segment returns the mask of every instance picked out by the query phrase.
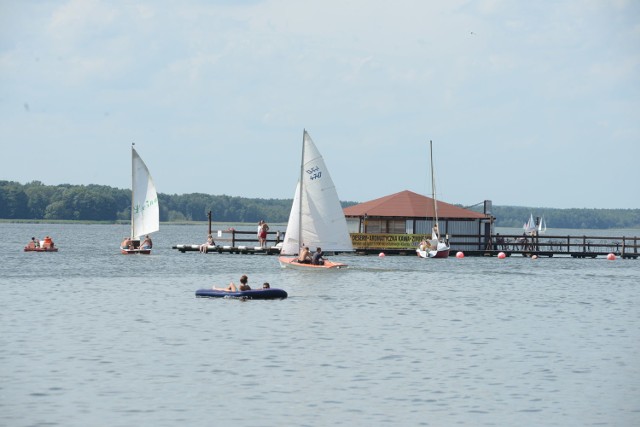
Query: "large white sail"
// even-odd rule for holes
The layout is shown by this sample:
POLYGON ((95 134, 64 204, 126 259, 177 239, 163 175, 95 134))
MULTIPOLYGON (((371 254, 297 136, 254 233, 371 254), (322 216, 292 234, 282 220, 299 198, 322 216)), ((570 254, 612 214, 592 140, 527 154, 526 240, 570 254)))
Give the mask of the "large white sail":
POLYGON ((139 238, 145 235, 159 230, 159 208, 157 194, 152 178, 145 164, 132 146, 132 220, 131 218, 132 237, 139 238))
POLYGON ((344 213, 340 204, 336 189, 323 159, 308 133, 304 130, 303 143, 303 151, 301 175, 297 187, 287 228, 287 231, 281 254, 297 254, 301 245, 308 246, 313 250, 317 247, 321 247, 323 251, 352 251, 353 249, 344 213))

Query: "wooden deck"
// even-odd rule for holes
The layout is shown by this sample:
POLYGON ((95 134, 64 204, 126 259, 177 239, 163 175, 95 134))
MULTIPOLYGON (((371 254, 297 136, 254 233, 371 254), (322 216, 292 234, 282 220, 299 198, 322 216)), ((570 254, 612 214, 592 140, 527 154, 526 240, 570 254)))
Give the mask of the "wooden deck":
MULTIPOLYGON (((598 236, 537 236, 503 235, 497 234, 489 237, 482 235, 458 235, 450 238, 451 256, 455 256, 456 252, 461 251, 467 256, 497 256, 500 252, 504 252, 506 256, 526 256, 551 257, 556 256, 578 258, 589 258, 606 257, 611 254, 624 259, 637 259, 640 255, 640 237, 598 236)), ((415 256, 415 249, 378 248, 357 248, 356 253, 364 255, 376 255, 383 251, 386 255, 406 255, 415 256)))
MULTIPOLYGON (((589 258, 606 257, 611 254, 624 259, 638 259, 640 255, 640 237, 600 236, 537 236, 505 235, 496 234, 491 236, 479 235, 457 235, 450 238, 451 256, 455 256, 456 252, 461 251, 467 256, 496 256, 502 251, 507 256, 569 257, 576 258, 589 258)), ((237 231, 232 229, 222 231, 222 238, 216 238, 216 245, 207 247, 207 253, 256 254, 277 255, 284 233, 268 232, 266 248, 260 248, 254 231, 237 231)), ((416 256, 415 249, 410 247, 400 248, 386 248, 382 246, 359 248, 354 249, 357 255, 378 255, 381 251, 388 255, 416 256)), ((181 252, 199 252, 201 244, 178 244, 171 247, 181 252)), ((423 236, 416 236, 416 246, 423 236)))
MULTIPOLYGON (((279 255, 280 253, 279 247, 269 246, 265 248, 261 248, 260 246, 249 246, 241 245, 237 246, 225 245, 217 245, 215 246, 208 246, 206 252, 211 254, 216 253, 220 254, 224 253, 235 254, 248 254, 252 255, 256 254, 271 255, 279 255)), ((180 244, 172 246, 172 249, 176 249, 182 253, 189 252, 199 252, 201 245, 189 244, 180 244)))

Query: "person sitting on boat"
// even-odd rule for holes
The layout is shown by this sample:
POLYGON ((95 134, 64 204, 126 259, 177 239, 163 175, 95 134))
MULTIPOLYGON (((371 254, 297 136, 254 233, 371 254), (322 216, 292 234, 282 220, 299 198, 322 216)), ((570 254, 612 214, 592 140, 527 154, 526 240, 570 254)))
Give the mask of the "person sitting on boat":
POLYGON ((28 245, 26 246, 29 248, 38 248, 40 247, 40 243, 39 240, 34 237, 32 237, 32 238, 28 245))
POLYGON ((312 259, 309 248, 309 247, 304 246, 302 249, 297 260, 298 263, 308 264, 312 263, 312 259))
POLYGON ((44 239, 43 245, 42 246, 47 249, 55 247, 54 246, 54 244, 50 236, 46 236, 44 239))
POLYGON ((316 252, 313 254, 312 259, 312 264, 315 265, 324 265, 324 262, 323 253, 320 247, 317 247, 316 252))
POLYGON ((217 290, 229 292, 237 292, 238 290, 243 291, 251 290, 250 286, 248 284, 248 276, 246 275, 242 275, 240 279, 240 286, 238 287, 232 282, 225 288, 219 288, 215 287, 215 284, 212 288, 213 290, 217 290))
POLYGON ((263 287, 261 288, 266 289, 270 289, 270 284, 268 282, 264 282, 263 285, 263 287))
POLYGON ((146 234, 145 239, 140 245, 141 249, 149 250, 152 249, 152 241, 148 234, 147 236, 146 234))
POLYGON ((207 253, 209 245, 210 246, 215 246, 215 243, 211 233, 209 234, 207 238, 207 242, 201 245, 199 249, 201 253, 207 253))
POLYGON ((123 241, 121 244, 121 249, 128 250, 128 249, 132 249, 133 243, 131 238, 129 237, 125 237, 124 239, 123 237, 123 241))

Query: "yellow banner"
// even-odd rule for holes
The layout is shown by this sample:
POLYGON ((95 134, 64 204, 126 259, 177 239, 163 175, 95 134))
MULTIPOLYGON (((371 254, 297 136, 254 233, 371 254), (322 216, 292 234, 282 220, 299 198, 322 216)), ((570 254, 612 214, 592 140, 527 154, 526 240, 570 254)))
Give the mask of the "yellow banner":
POLYGON ((376 234, 350 233, 351 238, 354 249, 413 249, 417 248, 421 240, 425 238, 424 235, 406 234, 376 234))

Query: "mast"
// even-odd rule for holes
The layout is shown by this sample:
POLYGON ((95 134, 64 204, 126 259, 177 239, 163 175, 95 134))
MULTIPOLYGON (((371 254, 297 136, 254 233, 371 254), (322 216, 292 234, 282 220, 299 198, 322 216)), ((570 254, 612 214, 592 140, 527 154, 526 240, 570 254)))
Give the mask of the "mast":
POLYGON ((134 239, 138 236, 133 236, 134 230, 134 175, 135 171, 134 158, 134 154, 135 150, 134 147, 135 143, 132 142, 131 150, 131 207, 130 236, 131 239, 134 239))
POLYGON ((435 222, 437 233, 437 238, 439 241, 440 237, 438 219, 437 203, 436 196, 436 191, 435 178, 433 162, 432 145, 432 140, 430 140, 430 153, 431 173, 432 193, 432 197, 434 208, 435 222))
POLYGON ((300 166, 299 187, 299 198, 298 221, 298 255, 301 245, 302 247, 302 209, 303 201, 302 203, 303 189, 303 184, 304 162, 305 158, 306 136, 306 129, 303 129, 303 142, 301 158, 300 166))

